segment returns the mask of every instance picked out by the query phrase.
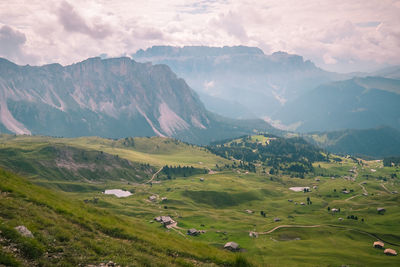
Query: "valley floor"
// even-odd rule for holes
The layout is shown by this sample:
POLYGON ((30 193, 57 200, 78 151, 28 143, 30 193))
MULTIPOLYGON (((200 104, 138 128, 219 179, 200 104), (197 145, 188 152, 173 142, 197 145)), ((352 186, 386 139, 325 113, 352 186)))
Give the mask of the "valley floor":
MULTIPOLYGON (((66 144, 93 150, 98 149, 125 159, 142 163, 151 158, 153 174, 136 181, 123 179, 90 181, 74 180, 66 181, 56 177, 52 180, 38 176, 25 175, 34 185, 7 172, 2 172, 0 182, 1 198, 0 219, 2 230, 23 224, 32 230, 44 255, 51 255, 53 262, 93 264, 110 260, 123 265, 155 266, 162 265, 205 266, 247 266, 239 264, 266 266, 400 266, 400 258, 386 256, 381 249, 373 249, 373 242, 379 240, 385 242, 385 247, 400 251, 400 187, 400 171, 398 167, 383 167, 382 161, 367 161, 357 165, 353 160, 343 158, 342 162, 314 162, 315 172, 302 179, 283 175, 269 175, 258 170, 255 174, 238 169, 215 167, 215 163, 223 165, 227 161, 214 155, 207 157, 207 153, 199 148, 190 148, 180 144, 178 150, 166 145, 168 153, 154 152, 142 147, 140 151, 105 143, 88 140, 67 140, 66 144), (177 164, 213 169, 212 172, 168 179, 157 172, 165 164, 177 164), (153 219, 161 215, 169 216, 177 222, 177 226, 168 230, 153 219), (131 196, 120 198, 102 193, 107 189, 122 189, 132 192, 131 196), (223 250, 224 244, 231 241, 238 243, 241 248, 240 254, 223 250), (293 192, 289 187, 310 187, 310 192, 293 192), (192 228, 205 231, 196 236, 187 235, 187 230, 192 228), (190 154, 194 157, 186 157, 181 163, 181 156, 190 154), (53 244, 54 251, 44 254, 53 244), (386 212, 378 213, 377 208, 384 208, 386 212), (47 211, 42 214, 43 206, 47 211), (54 237, 54 244, 49 239, 54 237)), ((16 257, 25 265, 31 261, 45 263, 45 256, 30 259, 22 254, 16 257)), ((3 252, 10 256, 9 244, 2 240, 3 252)), ((18 147, 4 141, 3 147, 18 147)))

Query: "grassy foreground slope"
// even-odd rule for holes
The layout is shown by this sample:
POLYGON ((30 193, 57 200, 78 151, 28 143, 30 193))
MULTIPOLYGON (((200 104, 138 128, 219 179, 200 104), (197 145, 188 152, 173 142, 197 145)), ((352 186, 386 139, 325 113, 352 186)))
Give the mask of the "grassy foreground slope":
POLYGON ((51 191, 32 184, 25 179, 0 169, 0 242, 2 247, 0 251, 0 264, 34 266, 32 265, 51 266, 57 265, 68 266, 74 266, 92 264, 97 264, 111 260, 125 266, 163 266, 222 265, 230 266, 234 264, 234 256, 228 253, 195 241, 188 240, 171 232, 165 232, 145 226, 140 218, 136 218, 112 214, 111 212, 74 200, 64 193, 51 191), (19 225, 25 225, 34 235, 33 239, 20 236, 13 228, 19 225))

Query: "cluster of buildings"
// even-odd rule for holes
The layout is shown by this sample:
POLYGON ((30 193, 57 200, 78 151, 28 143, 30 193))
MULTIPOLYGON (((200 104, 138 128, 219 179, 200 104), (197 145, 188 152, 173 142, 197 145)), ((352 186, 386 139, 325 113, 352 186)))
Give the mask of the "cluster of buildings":
POLYGON ((397 256, 397 251, 393 249, 389 248, 385 249, 384 248, 384 243, 381 241, 377 241, 373 243, 373 247, 379 249, 384 249, 384 253, 385 254, 391 256, 397 256))

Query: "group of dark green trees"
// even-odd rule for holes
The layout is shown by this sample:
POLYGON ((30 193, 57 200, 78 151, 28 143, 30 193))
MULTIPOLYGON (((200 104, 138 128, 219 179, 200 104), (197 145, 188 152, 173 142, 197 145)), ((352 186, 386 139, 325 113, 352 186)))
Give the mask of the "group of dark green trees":
POLYGON ((325 161, 328 159, 321 154, 321 150, 305 141, 303 138, 282 138, 266 134, 263 136, 273 138, 269 144, 251 141, 251 136, 244 136, 235 141, 226 140, 219 142, 215 142, 207 147, 211 152, 225 158, 233 158, 244 162, 253 163, 260 162, 267 166, 272 166, 270 174, 275 174, 281 171, 291 172, 303 174, 313 171, 312 163, 316 161, 325 161))
POLYGON ((177 166, 171 166, 165 165, 161 171, 162 174, 165 174, 167 179, 170 179, 178 177, 186 177, 198 174, 203 174, 207 173, 207 170, 205 169, 195 168, 192 166, 183 166, 185 167, 177 166))
POLYGON ((391 157, 388 157, 384 158, 383 163, 385 167, 391 167, 392 165, 396 166, 400 166, 400 156, 395 156, 391 157))

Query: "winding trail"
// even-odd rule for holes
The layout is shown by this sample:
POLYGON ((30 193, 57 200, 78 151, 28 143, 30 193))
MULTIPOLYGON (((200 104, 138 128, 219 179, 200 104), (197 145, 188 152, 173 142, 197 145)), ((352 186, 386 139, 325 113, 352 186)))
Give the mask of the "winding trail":
POLYGON ((268 234, 274 232, 274 231, 279 229, 282 228, 310 228, 321 227, 321 225, 280 225, 268 231, 264 232, 258 232, 257 234, 261 235, 264 234, 268 234))
POLYGON ((208 174, 213 175, 211 174, 216 174, 217 172, 212 170, 208 167, 207 166, 205 167, 208 171, 208 174))
MULTIPOLYGON (((363 182, 360 182, 358 185, 362 188, 363 192, 363 194, 368 195, 368 191, 366 189, 363 185, 363 182)), ((356 194, 358 195, 355 195, 344 200, 347 201, 348 201, 358 196, 362 196, 360 194, 356 194)))
POLYGON ((377 239, 383 242, 391 245, 400 247, 400 244, 393 243, 383 239, 378 236, 377 234, 361 230, 347 227, 345 226, 335 225, 327 224, 329 225, 324 225, 328 227, 333 227, 345 229, 352 231, 353 231, 368 235, 377 239))
POLYGON ((393 243, 388 241, 381 238, 376 234, 361 230, 338 225, 326 224, 328 225, 280 225, 268 231, 264 232, 257 232, 257 234, 261 235, 265 234, 269 234, 281 228, 308 228, 327 227, 331 227, 344 229, 346 230, 358 232, 364 234, 382 241, 383 242, 391 245, 400 247, 400 244, 393 243))
POLYGON ((368 194, 368 192, 364 186, 363 187, 363 182, 359 183, 359 184, 362 189, 364 193, 364 194, 368 194))
POLYGON ((356 195, 355 195, 344 200, 347 201, 348 201, 358 196, 361 196, 358 194, 356 195))
POLYGON ((173 228, 169 228, 175 231, 181 235, 185 238, 187 239, 187 236, 183 234, 183 233, 178 230, 179 229, 183 229, 181 228, 175 227, 171 227, 173 228), (179 228, 177 229, 175 228, 179 228))
POLYGON ((164 168, 162 166, 157 172, 153 174, 152 178, 145 183, 151 183, 155 178, 158 173, 162 171, 161 170, 164 168))
POLYGON ((392 194, 392 192, 388 190, 384 184, 381 184, 381 186, 387 193, 392 194))

